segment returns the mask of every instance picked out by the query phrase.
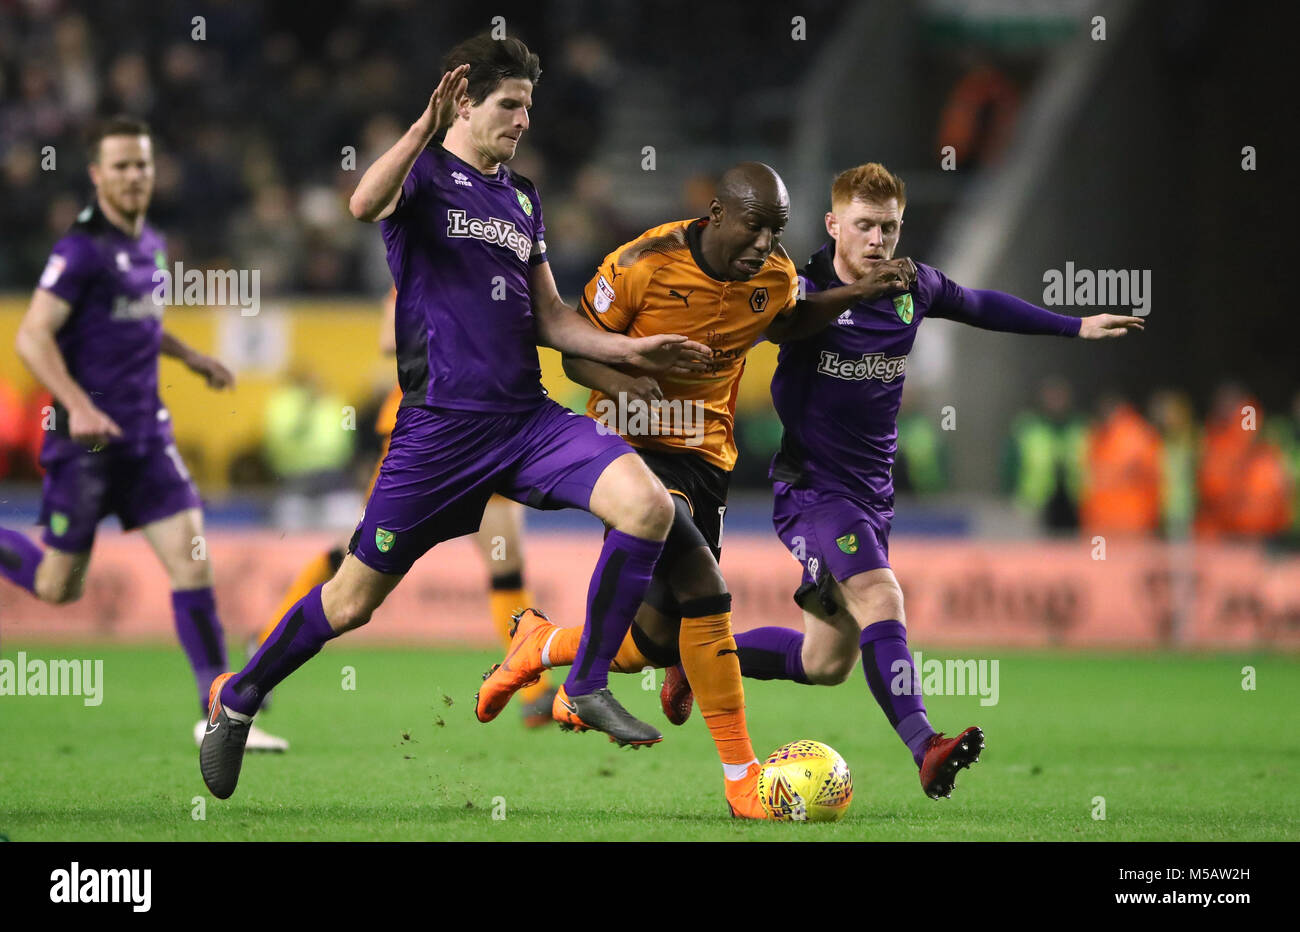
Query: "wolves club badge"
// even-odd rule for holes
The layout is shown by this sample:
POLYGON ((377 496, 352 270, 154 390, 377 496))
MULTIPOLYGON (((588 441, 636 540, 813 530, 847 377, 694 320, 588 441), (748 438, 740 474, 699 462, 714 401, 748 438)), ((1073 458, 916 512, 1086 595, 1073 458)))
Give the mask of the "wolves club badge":
POLYGON ((914 308, 912 296, 909 292, 893 298, 893 303, 899 318, 905 324, 911 324, 914 317, 914 308))
POLYGON ((835 539, 840 550, 847 554, 854 554, 858 552, 859 547, 858 540, 855 533, 849 533, 835 539))

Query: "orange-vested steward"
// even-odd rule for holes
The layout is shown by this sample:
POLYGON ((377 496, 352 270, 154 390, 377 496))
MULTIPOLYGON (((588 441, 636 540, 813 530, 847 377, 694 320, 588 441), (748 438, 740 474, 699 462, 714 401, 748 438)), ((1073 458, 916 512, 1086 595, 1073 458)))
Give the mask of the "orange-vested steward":
MULTIPOLYGON (((1290 481, 1281 451, 1273 444, 1263 439, 1257 417, 1249 422, 1235 412, 1229 416, 1217 418, 1207 426, 1202 447, 1203 453, 1198 476, 1198 509, 1196 528, 1199 533, 1209 536, 1230 535, 1266 536, 1282 532, 1290 523, 1290 481)), ((1260 411, 1257 401, 1247 398, 1241 407, 1260 411)))
POLYGON ((721 469, 732 470, 737 456, 734 434, 735 401, 746 354, 775 317, 790 312, 797 301, 798 279, 794 265, 780 247, 772 252, 759 272, 747 281, 728 281, 715 277, 700 253, 699 237, 706 220, 682 220, 658 226, 610 253, 585 289, 579 306, 590 320, 603 329, 636 337, 677 333, 709 346, 713 353, 710 372, 644 373, 628 369, 631 375, 649 374, 657 380, 669 406, 656 429, 637 431, 632 420, 615 424, 610 415, 618 410, 618 401, 593 390, 586 414, 619 430, 633 447, 671 452, 694 452, 721 469), (686 421, 686 405, 692 417, 702 411, 703 425, 686 421))
POLYGON ((1162 473, 1161 462, 1162 444, 1158 432, 1128 404, 1117 406, 1106 419, 1089 432, 1087 444, 1087 474, 1080 515, 1082 528, 1087 532, 1134 533, 1152 533, 1159 527, 1162 473))

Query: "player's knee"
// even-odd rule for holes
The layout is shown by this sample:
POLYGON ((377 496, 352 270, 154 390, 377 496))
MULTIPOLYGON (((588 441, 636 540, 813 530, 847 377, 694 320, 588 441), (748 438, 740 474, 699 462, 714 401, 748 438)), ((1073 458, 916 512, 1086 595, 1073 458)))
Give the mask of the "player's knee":
POLYGON ((698 566, 688 569, 680 564, 687 562, 683 559, 674 570, 672 581, 673 597, 680 603, 728 595, 728 589, 716 563, 710 558, 705 566, 698 566))
POLYGON ((64 605, 80 600, 84 590, 84 581, 81 577, 74 575, 65 577, 45 579, 38 578, 34 586, 35 593, 39 599, 47 603, 57 605, 64 605))
POLYGON ((327 619, 334 630, 339 633, 356 629, 368 623, 372 617, 373 609, 359 600, 344 600, 337 609, 327 614, 327 619))
POLYGON ((849 606, 859 623, 870 623, 881 620, 896 620, 905 625, 904 601, 902 590, 895 579, 866 581, 861 577, 853 577, 841 585, 849 606))
POLYGON ((187 561, 176 566, 169 568, 169 579, 173 590, 190 590, 210 587, 214 584, 210 564, 206 561, 187 561))
POLYGON ((322 590, 322 606, 326 619, 334 631, 340 634, 365 625, 371 618, 374 608, 360 593, 343 591, 331 580, 322 590))
POLYGON ((647 482, 640 485, 626 497, 614 522, 614 527, 629 534, 647 539, 665 540, 674 520, 674 508, 670 495, 657 483, 647 482))

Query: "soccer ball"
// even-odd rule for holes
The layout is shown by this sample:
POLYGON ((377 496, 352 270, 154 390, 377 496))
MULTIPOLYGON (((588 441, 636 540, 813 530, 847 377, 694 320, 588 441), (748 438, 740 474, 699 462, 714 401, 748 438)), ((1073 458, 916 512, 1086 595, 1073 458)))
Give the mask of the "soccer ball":
POLYGON ((852 777, 846 762, 835 750, 820 742, 806 739, 786 744, 773 752, 761 767, 758 779, 758 792, 762 806, 770 818, 776 821, 801 821, 820 822, 837 821, 845 815, 852 800, 852 777))

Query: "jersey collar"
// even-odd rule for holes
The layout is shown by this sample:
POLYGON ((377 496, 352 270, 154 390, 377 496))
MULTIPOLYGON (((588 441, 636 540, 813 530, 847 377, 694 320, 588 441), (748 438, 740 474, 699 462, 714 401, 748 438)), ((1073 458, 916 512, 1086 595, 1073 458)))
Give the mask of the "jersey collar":
POLYGON ((709 222, 709 218, 705 217, 696 220, 688 224, 686 230, 686 237, 692 258, 700 269, 711 278, 720 282, 729 281, 712 269, 703 256, 700 240, 705 225, 709 222))

